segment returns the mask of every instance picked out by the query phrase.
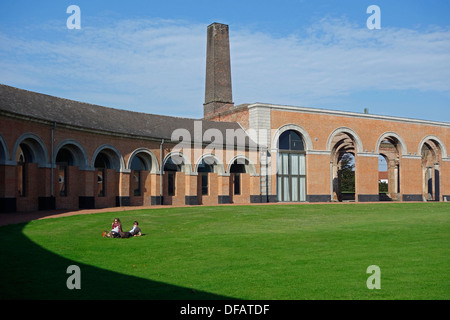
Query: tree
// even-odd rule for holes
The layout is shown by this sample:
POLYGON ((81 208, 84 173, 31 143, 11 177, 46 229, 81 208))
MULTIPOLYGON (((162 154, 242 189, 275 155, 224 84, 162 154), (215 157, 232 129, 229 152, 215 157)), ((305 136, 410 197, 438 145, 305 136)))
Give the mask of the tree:
POLYGON ((384 182, 379 182, 379 192, 382 193, 388 193, 388 183, 384 182))
POLYGON ((355 166, 354 161, 354 157, 351 153, 346 153, 342 155, 341 160, 341 192, 354 193, 355 191, 355 174, 354 170, 355 166))

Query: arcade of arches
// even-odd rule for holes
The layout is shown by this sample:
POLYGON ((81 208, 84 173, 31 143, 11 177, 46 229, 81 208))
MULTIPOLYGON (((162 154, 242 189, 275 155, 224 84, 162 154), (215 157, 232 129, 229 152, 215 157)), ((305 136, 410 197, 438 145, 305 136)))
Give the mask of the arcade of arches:
MULTIPOLYGON (((2 130, 0 134, 0 199, 2 211, 29 211, 41 209, 75 209, 123 206, 184 205, 212 205, 232 203, 281 202, 380 201, 450 201, 449 169, 450 165, 446 147, 450 142, 448 133, 450 124, 431 124, 421 132, 417 132, 412 124, 404 124, 403 134, 391 130, 393 121, 402 122, 394 118, 387 119, 381 130, 367 132, 351 123, 354 119, 347 119, 347 126, 336 126, 343 123, 343 116, 327 115, 332 119, 327 122, 322 110, 318 121, 308 113, 286 111, 283 106, 272 107, 270 125, 277 126, 268 130, 269 149, 234 148, 232 159, 210 153, 205 146, 188 154, 177 152, 174 143, 160 139, 149 140, 105 134, 29 121, 23 117, 3 114, 0 119, 2 130), (381 157, 386 161, 385 178, 387 190, 379 193, 380 175, 377 160, 381 157), (195 151, 201 156, 194 158, 195 151)), ((248 108, 259 108, 257 104, 248 108)))

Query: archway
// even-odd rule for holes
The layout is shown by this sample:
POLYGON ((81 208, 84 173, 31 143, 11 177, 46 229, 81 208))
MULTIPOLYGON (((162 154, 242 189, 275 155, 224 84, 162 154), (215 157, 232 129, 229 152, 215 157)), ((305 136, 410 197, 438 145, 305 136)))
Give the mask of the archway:
POLYGON ((116 171, 116 172, 120 172, 123 167, 123 160, 121 156, 115 148, 107 146, 103 146, 98 148, 94 154, 93 160, 93 166, 95 170, 96 174, 96 179, 97 185, 96 196, 102 198, 108 196, 116 196, 117 190, 117 182, 115 178, 112 173, 108 174, 108 170, 112 169, 116 171), (113 194, 109 194, 108 190, 114 190, 113 194), (111 181, 108 180, 108 176, 111 177, 111 181))
POLYGON ((389 193, 389 185, 388 164, 388 159, 382 154, 381 153, 378 157, 378 183, 379 197, 380 201, 387 201, 391 200, 388 193, 389 193))
MULTIPOLYGON (((147 181, 150 173, 156 173, 158 169, 158 164, 156 156, 149 149, 141 148, 134 151, 130 156, 128 163, 127 168, 130 172, 130 190, 129 195, 136 197, 141 197, 150 192, 150 185, 147 181)), ((136 200, 142 204, 144 203, 144 199, 136 200)))
POLYGON ((37 163, 39 167, 49 167, 50 163, 47 149, 43 141, 37 136, 31 133, 24 134, 17 140, 13 150, 13 155, 15 155, 17 160, 17 156, 21 148, 22 150, 26 149, 27 161, 29 163, 37 163))
POLYGON ((255 165, 251 163, 249 159, 243 155, 238 155, 231 160, 228 166, 229 180, 229 194, 231 203, 241 203, 248 202, 252 194, 253 187, 251 179, 251 176, 256 175, 256 170, 255 165))
POLYGON ((357 138, 350 132, 342 130, 334 133, 329 141, 329 144, 331 148, 332 182, 332 200, 337 201, 355 201, 356 187, 356 161, 355 156, 358 151, 360 138, 357 138))
POLYGON ((184 197, 185 193, 185 173, 191 174, 191 167, 187 160, 182 153, 178 152, 170 152, 166 157, 163 163, 164 177, 164 184, 165 186, 163 194, 164 194, 164 204, 173 204, 174 201, 183 204, 185 201, 184 197))
POLYGON ((33 154, 30 147, 26 144, 20 144, 17 149, 15 159, 17 163, 17 195, 20 197, 25 197, 28 192, 28 187, 27 183, 28 179, 28 175, 27 164, 33 162, 33 154))
POLYGON ((423 190, 422 194, 424 199, 427 201, 440 201, 440 162, 442 158, 442 151, 438 141, 428 139, 422 143, 421 153, 422 163, 423 190))
POLYGON ((41 139, 33 134, 29 133, 21 136, 17 141, 14 147, 14 159, 17 164, 17 170, 16 174, 17 184, 17 193, 18 197, 26 197, 30 195, 29 191, 34 190, 33 196, 37 196, 36 192, 40 188, 35 188, 30 184, 35 184, 39 183, 39 179, 33 179, 29 177, 37 174, 34 169, 31 173, 30 164, 34 163, 41 167, 45 167, 49 166, 48 155, 47 149, 41 139))
POLYGON ((196 172, 198 173, 197 188, 198 204, 204 204, 215 203, 219 194, 218 175, 224 175, 224 169, 223 165, 220 161, 215 155, 211 154, 204 154, 199 160, 196 166, 196 172))
POLYGON ((215 171, 216 163, 213 161, 209 162, 208 160, 212 158, 205 158, 207 159, 202 159, 200 163, 198 164, 197 169, 199 179, 200 191, 200 195, 205 196, 209 195, 210 191, 210 182, 209 173, 214 173, 215 171))
POLYGON ((377 147, 377 151, 379 154, 379 159, 384 166, 379 166, 379 192, 381 201, 400 200, 400 156, 402 149, 402 143, 395 137, 391 136, 387 136, 380 141, 377 147))
POLYGON ((148 171, 148 166, 147 166, 145 161, 138 155, 137 155, 132 159, 130 167, 131 173, 131 191, 134 197, 135 196, 141 196, 142 194, 142 171, 148 171))
POLYGON ((60 197, 67 197, 69 193, 69 180, 75 179, 77 178, 69 173, 69 167, 78 167, 78 169, 86 170, 88 167, 88 161, 86 153, 79 143, 73 140, 64 140, 56 147, 55 152, 55 156, 54 161, 58 174, 58 189, 57 191, 60 197))

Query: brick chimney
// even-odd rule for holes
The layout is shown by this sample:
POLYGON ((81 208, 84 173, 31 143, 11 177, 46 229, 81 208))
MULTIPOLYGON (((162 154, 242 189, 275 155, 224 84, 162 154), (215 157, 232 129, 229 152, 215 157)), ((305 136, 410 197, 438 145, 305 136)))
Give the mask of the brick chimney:
POLYGON ((217 114, 228 110, 234 106, 232 99, 231 71, 229 37, 229 30, 228 25, 217 23, 213 23, 207 27, 207 46, 206 69, 205 99, 204 108, 204 118, 209 118, 217 114))

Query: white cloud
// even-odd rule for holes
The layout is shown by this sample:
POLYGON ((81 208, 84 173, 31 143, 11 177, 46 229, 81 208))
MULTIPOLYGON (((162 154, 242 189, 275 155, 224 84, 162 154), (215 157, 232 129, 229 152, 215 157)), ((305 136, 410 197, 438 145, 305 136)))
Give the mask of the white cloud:
MULTIPOLYGON (((81 31, 53 29, 45 32, 55 32, 53 36, 46 39, 29 39, 13 34, 0 33, 0 82, 24 88, 41 88, 43 92, 83 101, 153 113, 201 117, 204 94, 204 82, 206 43, 206 26, 189 24, 183 21, 156 20, 125 20, 94 27, 83 26, 81 31)), ((313 105, 318 102, 344 96, 356 91, 369 90, 418 90, 450 93, 450 29, 417 30, 383 28, 379 30, 370 30, 353 25, 343 20, 323 20, 312 26, 301 35, 288 35, 282 38, 230 26, 234 99, 236 103, 252 102, 256 101, 298 105, 313 105)))
POLYGON ((242 32, 233 38, 232 46, 234 54, 234 83, 240 94, 251 100, 268 100, 283 103, 307 103, 329 97, 344 95, 357 91, 366 90, 417 90, 450 92, 450 29, 440 29, 424 31, 384 28, 380 30, 370 30, 352 25, 340 20, 328 21, 324 20, 311 27, 303 37, 294 36, 278 39, 274 39, 267 35, 242 32))
POLYGON ((61 34, 59 40, 25 40, 10 35, 0 34, 0 52, 2 73, 0 82, 17 86, 52 87, 51 92, 64 92, 65 97, 104 105, 157 113, 186 114, 190 112, 185 108, 189 106, 201 108, 203 93, 206 46, 203 26, 184 25, 179 22, 165 21, 124 21, 98 28, 83 27, 81 31, 72 31, 68 34, 61 34), (196 105, 191 104, 196 100, 196 105))

